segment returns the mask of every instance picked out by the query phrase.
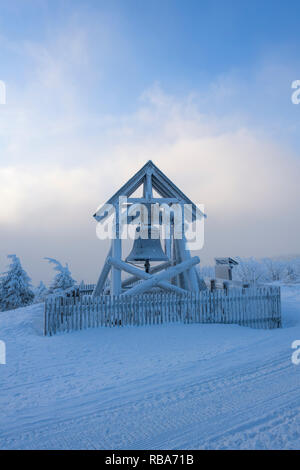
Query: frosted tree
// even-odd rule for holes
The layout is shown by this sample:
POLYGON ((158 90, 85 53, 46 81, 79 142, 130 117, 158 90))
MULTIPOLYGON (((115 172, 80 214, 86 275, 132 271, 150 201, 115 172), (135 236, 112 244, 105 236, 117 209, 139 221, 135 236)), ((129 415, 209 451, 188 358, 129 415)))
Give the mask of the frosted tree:
POLYGON ((235 280, 239 280, 243 282, 249 282, 254 284, 259 282, 263 282, 266 277, 266 270, 264 265, 258 260, 254 258, 241 258, 237 257, 238 264, 233 271, 233 276, 235 280))
POLYGON ((265 258, 262 260, 264 265, 267 272, 267 279, 270 281, 279 281, 283 279, 284 277, 284 273, 285 267, 284 262, 280 261, 281 260, 276 260, 269 258, 265 258))
POLYGON ((10 310, 29 305, 33 302, 34 296, 32 289, 30 278, 22 267, 19 258, 14 254, 7 256, 11 261, 8 267, 8 271, 1 277, 0 286, 0 307, 2 311, 10 310))
MULTIPOLYGON (((261 259, 249 258, 242 258, 236 257, 239 264, 233 271, 233 279, 247 283, 252 283, 277 282, 300 283, 300 257, 296 257, 289 259, 279 259, 265 258, 261 259)), ((214 267, 210 266, 203 266, 199 271, 203 277, 214 277, 214 267)))
POLYGON ((72 287, 76 284, 76 281, 72 278, 71 273, 69 269, 67 264, 64 266, 56 259, 46 257, 45 259, 50 263, 54 264, 54 269, 57 273, 52 282, 49 288, 49 294, 57 293, 61 293, 72 287))
POLYGON ((35 303, 39 303, 44 302, 49 292, 43 281, 40 281, 39 285, 37 287, 34 292, 35 295, 34 300, 35 303))
POLYGON ((290 282, 294 283, 296 282, 300 282, 300 258, 298 257, 287 262, 284 269, 284 279, 286 282, 290 282))

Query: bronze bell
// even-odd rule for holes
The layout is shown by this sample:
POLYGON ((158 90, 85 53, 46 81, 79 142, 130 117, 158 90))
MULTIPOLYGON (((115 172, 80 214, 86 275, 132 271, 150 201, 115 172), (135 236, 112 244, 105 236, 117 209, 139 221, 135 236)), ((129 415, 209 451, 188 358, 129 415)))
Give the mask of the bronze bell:
POLYGON ((125 260, 128 262, 138 262, 145 261, 145 268, 149 267, 149 261, 168 261, 168 257, 164 252, 162 248, 160 240, 157 233, 157 238, 151 238, 151 231, 159 230, 148 225, 141 228, 139 227, 137 228, 134 243, 132 249, 130 253, 125 260), (147 238, 142 236, 143 234, 147 234, 147 238))

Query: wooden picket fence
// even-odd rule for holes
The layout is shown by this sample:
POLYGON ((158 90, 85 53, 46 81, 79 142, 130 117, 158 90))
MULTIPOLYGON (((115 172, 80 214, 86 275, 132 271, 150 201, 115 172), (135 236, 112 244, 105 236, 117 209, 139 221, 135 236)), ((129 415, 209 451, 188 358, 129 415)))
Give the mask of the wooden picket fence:
POLYGON ((212 323, 235 324, 257 328, 281 328, 281 314, 280 287, 257 287, 243 289, 233 288, 228 290, 204 291, 185 295, 163 294, 153 294, 133 296, 101 296, 94 299, 90 297, 76 298, 57 297, 48 299, 45 304, 45 312, 44 335, 53 335, 59 332, 67 332, 103 326, 113 327, 128 326, 137 326, 179 322, 184 323, 212 323))
POLYGON ((84 285, 79 285, 79 289, 80 295, 91 295, 93 293, 95 286, 95 284, 82 284, 84 285))

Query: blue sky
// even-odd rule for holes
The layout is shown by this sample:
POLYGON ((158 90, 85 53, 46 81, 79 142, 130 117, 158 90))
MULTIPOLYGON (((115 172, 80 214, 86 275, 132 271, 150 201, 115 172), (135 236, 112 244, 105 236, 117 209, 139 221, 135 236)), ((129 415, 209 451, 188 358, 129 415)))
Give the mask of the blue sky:
POLYGON ((206 205, 208 214, 205 247, 200 255, 204 263, 219 255, 268 256, 299 252, 299 146, 300 107, 291 103, 291 82, 300 78, 299 1, 219 1, 139 0, 73 1, 13 0, 1 3, 0 30, 0 77, 7 87, 7 104, 0 107, 0 221, 2 237, 0 266, 4 266, 6 253, 18 253, 36 282, 42 277, 47 281, 52 274, 40 259, 44 256, 57 257, 63 261, 68 261, 76 277, 95 281, 105 250, 95 236, 95 225, 91 215, 99 204, 105 200, 150 158, 195 201, 206 205), (91 261, 99 250, 99 264, 91 261))
POLYGON ((172 94, 181 95, 204 88, 214 80, 226 74, 231 74, 244 81, 250 80, 258 67, 268 61, 284 65, 297 73, 299 65, 299 22, 300 4, 295 1, 286 2, 275 0, 254 1, 236 0, 211 1, 153 0, 149 1, 127 0, 63 1, 20 0, 9 2, 2 2, 0 24, 2 40, 2 74, 9 80, 25 82, 33 80, 30 60, 20 52, 16 61, 17 51, 12 51, 12 44, 28 42, 44 44, 52 42, 65 31, 80 30, 89 44, 89 60, 93 68, 93 74, 81 72, 73 77, 80 90, 80 95, 87 106, 109 113, 135 109, 137 97, 156 80, 172 94))

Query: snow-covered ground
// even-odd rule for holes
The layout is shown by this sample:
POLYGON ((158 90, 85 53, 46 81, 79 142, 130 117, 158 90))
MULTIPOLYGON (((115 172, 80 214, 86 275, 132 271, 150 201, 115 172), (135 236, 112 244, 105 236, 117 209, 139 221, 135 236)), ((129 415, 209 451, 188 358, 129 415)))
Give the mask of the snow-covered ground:
POLYGON ((284 286, 282 290, 282 304, 284 328, 277 330, 256 330, 244 327, 224 325, 170 325, 143 327, 103 328, 49 337, 42 337, 43 309, 42 304, 0 314, 0 339, 7 343, 7 365, 0 365, 0 449, 182 449, 187 448, 300 449, 300 367, 291 363, 291 343, 300 338, 300 286, 284 286))

